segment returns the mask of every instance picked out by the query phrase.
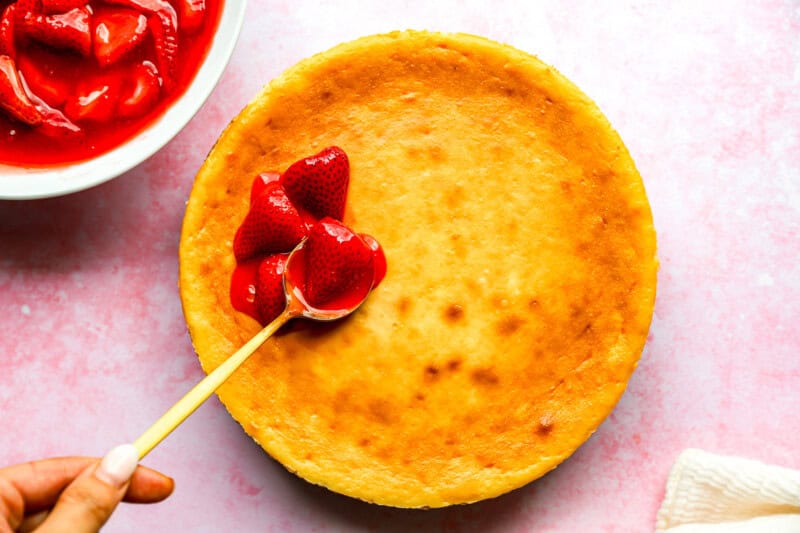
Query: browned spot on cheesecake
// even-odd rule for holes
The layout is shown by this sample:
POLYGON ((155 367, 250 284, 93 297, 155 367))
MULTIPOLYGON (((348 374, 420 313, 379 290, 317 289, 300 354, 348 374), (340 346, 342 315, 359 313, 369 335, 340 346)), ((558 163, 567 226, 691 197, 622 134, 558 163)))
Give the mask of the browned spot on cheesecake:
POLYGON ((553 424, 553 418, 550 413, 546 413, 540 417, 536 430, 537 434, 541 435, 545 435, 549 434, 552 430, 553 424))
POLYGON ((506 224, 506 228, 508 232, 509 236, 509 238, 514 236, 515 235, 519 232, 519 227, 518 223, 514 220, 512 219, 506 224))
POLYGON ((419 392, 417 392, 414 397, 415 400, 419 401, 423 401, 427 398, 426 397, 423 393, 419 392))
POLYGON ((368 411, 371 417, 376 421, 383 424, 390 424, 394 418, 391 405, 388 401, 381 399, 376 399, 369 402, 368 407, 368 411))
POLYGON ((424 377, 425 381, 430 382, 437 380, 439 378, 440 370, 434 365, 427 365, 424 371, 424 377))
POLYGON ((459 304, 453 303, 448 306, 445 310, 444 315, 446 321, 452 324, 458 322, 463 319, 464 315, 464 311, 463 307, 459 304))
POLYGON ((447 362, 447 369, 452 372, 456 372, 460 369, 462 362, 460 358, 454 357, 447 362))
POLYGON ((493 386, 499 384, 499 378, 492 368, 481 368, 474 370, 471 374, 471 378, 476 384, 488 386, 493 386))
POLYGON ((393 456, 393 448, 385 446, 375 450, 375 454, 377 458, 383 461, 390 461, 393 456))
POLYGON ((461 234, 451 234, 450 238, 452 245, 452 249, 454 254, 460 259, 465 259, 467 252, 467 247, 463 241, 461 234))
POLYGON ((436 162, 440 162, 446 160, 446 155, 440 146, 430 146, 428 149, 428 154, 431 160, 436 162))
POLYGON ((445 201, 448 208, 453 209, 457 208, 463 204, 464 198, 464 193, 463 189, 460 185, 456 185, 448 191, 445 201))
POLYGON ((359 440, 358 445, 361 447, 367 447, 370 443, 371 442, 370 439, 366 438, 363 438, 359 440))
POLYGON ((528 302, 528 308, 531 310, 537 310, 540 308, 540 304, 539 300, 535 298, 531 298, 528 302))
POLYGON ((509 336, 516 332, 526 321, 515 315, 508 315, 499 320, 496 325, 496 330, 499 335, 504 336, 509 336))
POLYGON ((334 411, 338 413, 350 412, 354 411, 354 393, 365 384, 355 380, 347 386, 337 390, 332 400, 332 406, 334 411))
POLYGON ((407 297, 401 297, 396 304, 397 311, 400 316, 406 316, 410 310, 412 305, 412 301, 407 297))
POLYGON ((602 184, 606 183, 613 178, 615 174, 612 170, 604 169, 595 169, 592 171, 592 175, 596 182, 598 182, 602 184))

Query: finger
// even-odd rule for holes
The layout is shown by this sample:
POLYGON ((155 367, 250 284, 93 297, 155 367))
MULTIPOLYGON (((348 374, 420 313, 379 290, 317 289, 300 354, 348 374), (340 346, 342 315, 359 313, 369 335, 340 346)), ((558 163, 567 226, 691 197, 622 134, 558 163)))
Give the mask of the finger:
POLYGON ((74 480, 77 475, 91 465, 97 463, 99 459, 84 457, 63 458, 49 459, 17 465, 0 469, 0 479, 4 480, 14 487, 24 503, 26 513, 51 507, 65 487, 74 480))
POLYGON ((159 472, 143 466, 139 466, 132 477, 130 485, 126 493, 123 501, 130 503, 155 503, 163 500, 172 494, 174 487, 174 480, 171 478, 159 472))
MULTIPOLYGON (((33 531, 41 525, 49 514, 49 504, 46 509, 34 513, 29 505, 26 511, 22 495, 6 478, 0 477, 0 489, 7 487, 9 491, 0 490, 0 517, 5 517, 7 524, 0 520, 0 533, 28 533, 33 531), (27 514, 23 520, 23 515, 27 510, 27 514), (4 505, 6 499, 8 504, 4 505)), ((131 503, 153 503, 161 501, 170 495, 174 488, 174 480, 150 468, 139 466, 132 477, 131 482, 123 501, 131 503)), ((47 461, 51 466, 61 462, 83 466, 96 464, 99 460, 88 458, 65 458, 47 461)), ((43 468, 42 472, 47 472, 49 468, 43 468)), ((25 471, 18 469, 14 470, 18 472, 25 471)), ((64 471, 70 471, 68 466, 64 471)))
POLYGON ((49 514, 49 510, 45 510, 31 515, 26 516, 17 529, 16 528, 17 533, 28 533, 32 532, 42 524, 49 514))
POLYGON ((0 477, 0 533, 9 533, 17 528, 23 518, 25 510, 25 502, 14 485, 6 479, 0 477))
MULTIPOLYGON (((23 512, 29 514, 52 507, 59 495, 82 471, 99 462, 99 458, 85 457, 63 457, 30 462, 0 469, 0 516, 4 516, 1 509, 3 501, 21 516, 23 512)), ((164 499, 170 495, 174 487, 174 480, 150 468, 139 466, 132 479, 131 485, 123 501, 135 503, 154 503, 164 499)))
POLYGON ((111 450, 96 467, 91 466, 82 472, 60 495, 55 506, 40 527, 39 531, 51 533, 66 531, 77 533, 96 533, 108 519, 125 494, 138 462, 138 453, 133 445, 123 445, 111 450))

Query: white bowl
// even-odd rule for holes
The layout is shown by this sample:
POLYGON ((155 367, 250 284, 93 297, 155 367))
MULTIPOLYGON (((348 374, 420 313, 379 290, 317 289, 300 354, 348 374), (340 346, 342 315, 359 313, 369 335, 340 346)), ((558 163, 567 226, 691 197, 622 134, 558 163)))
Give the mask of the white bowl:
POLYGON ((204 103, 218 82, 231 56, 243 24, 246 5, 246 0, 226 0, 223 6, 218 28, 209 51, 195 78, 184 94, 172 104, 162 116, 133 138, 111 151, 88 161, 51 167, 37 168, 25 168, 0 164, 0 199, 32 199, 58 196, 86 189, 119 176, 151 156, 176 136, 194 116, 204 103))

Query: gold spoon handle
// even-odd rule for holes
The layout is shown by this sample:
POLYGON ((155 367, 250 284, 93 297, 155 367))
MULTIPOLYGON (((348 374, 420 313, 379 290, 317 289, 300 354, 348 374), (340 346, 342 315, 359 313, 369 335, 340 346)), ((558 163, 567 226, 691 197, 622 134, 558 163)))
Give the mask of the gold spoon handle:
POLYGON ((133 443, 137 450, 140 460, 144 457, 186 419, 228 379, 238 367, 248 359, 268 338, 291 318, 296 315, 290 305, 282 313, 194 387, 151 426, 133 443))

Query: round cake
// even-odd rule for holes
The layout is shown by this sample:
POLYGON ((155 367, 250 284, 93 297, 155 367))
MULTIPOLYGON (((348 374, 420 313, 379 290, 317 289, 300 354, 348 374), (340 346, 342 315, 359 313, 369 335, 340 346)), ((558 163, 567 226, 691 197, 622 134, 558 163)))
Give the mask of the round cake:
POLYGON ((270 83, 226 129, 198 173, 186 210, 180 248, 180 290, 188 328, 203 368, 210 372, 261 328, 254 319, 233 309, 230 299, 234 234, 248 210, 250 185, 260 172, 285 170, 292 162, 334 144, 350 157, 350 183, 344 222, 379 239, 389 264, 386 277, 354 315, 338 322, 300 327, 271 338, 218 392, 221 401, 249 435, 285 467, 305 479, 351 497, 394 507, 436 507, 472 502, 500 495, 542 476, 572 454, 598 427, 620 398, 644 347, 654 305, 657 263, 652 216, 641 179, 621 139, 591 100, 550 66, 514 48, 470 35, 420 32, 400 32, 358 39, 301 62, 270 83))

